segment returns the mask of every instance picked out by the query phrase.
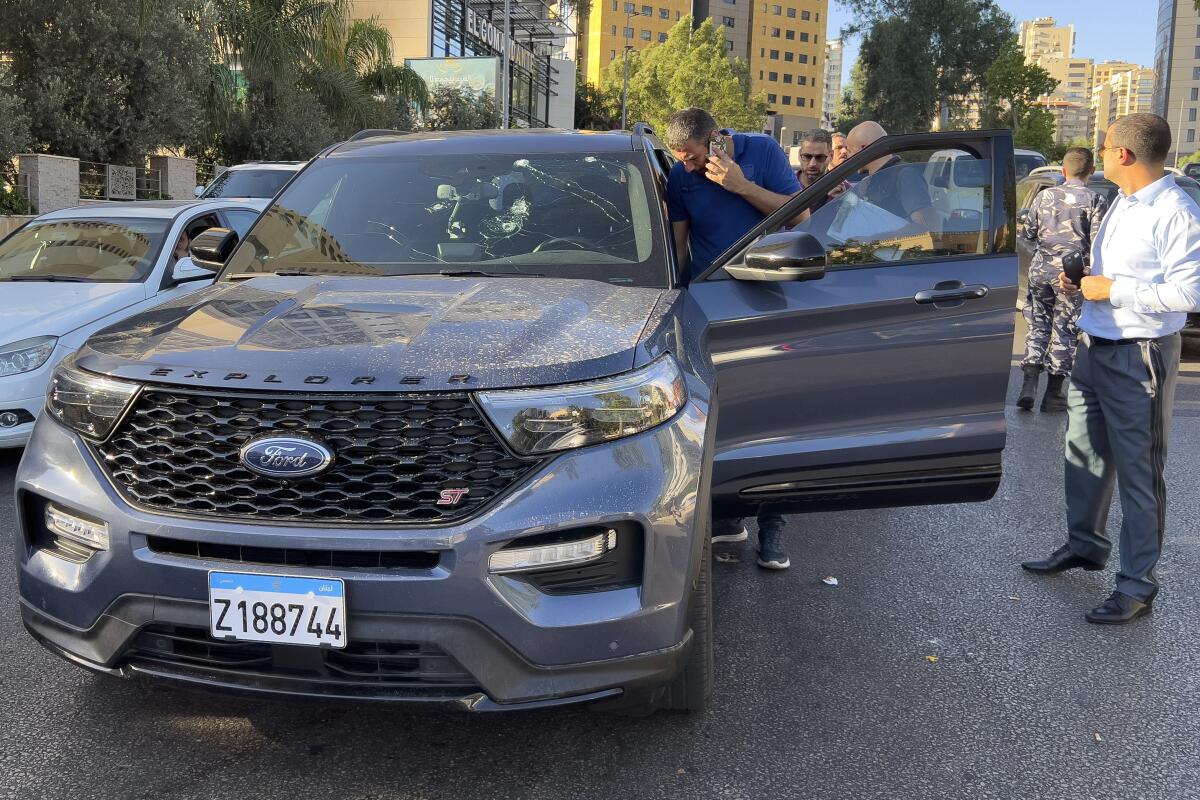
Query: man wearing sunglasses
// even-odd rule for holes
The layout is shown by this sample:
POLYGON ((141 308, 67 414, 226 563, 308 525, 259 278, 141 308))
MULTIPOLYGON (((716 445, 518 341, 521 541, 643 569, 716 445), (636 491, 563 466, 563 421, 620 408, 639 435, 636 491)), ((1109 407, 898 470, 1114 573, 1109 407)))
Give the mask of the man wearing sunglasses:
MULTIPOLYGON (((805 189, 824 176, 831 166, 833 158, 833 141, 830 133, 819 128, 805 132, 800 144, 793 153, 799 164, 797 176, 802 188, 805 189)), ((810 209, 814 212, 820 208, 832 198, 847 188, 843 183, 810 209)))
POLYGON ((1120 565, 1115 590, 1106 602, 1084 615, 1092 623, 1122 624, 1149 613, 1159 588, 1155 573, 1165 535, 1167 488, 1163 475, 1180 357, 1180 335, 1188 312, 1200 309, 1200 208, 1164 170, 1172 139, 1167 120, 1152 114, 1133 114, 1119 119, 1108 129, 1103 149, 1104 175, 1121 189, 1091 244, 1091 270, 1077 285, 1063 273, 1058 279, 1065 292, 1082 292, 1084 303, 1077 327, 1082 331, 1067 402, 1069 415, 1065 452, 1067 543, 1045 559, 1021 564, 1028 571, 1050 575, 1073 569, 1103 570, 1113 548, 1105 525, 1115 485, 1119 487, 1122 515, 1119 543, 1120 565))

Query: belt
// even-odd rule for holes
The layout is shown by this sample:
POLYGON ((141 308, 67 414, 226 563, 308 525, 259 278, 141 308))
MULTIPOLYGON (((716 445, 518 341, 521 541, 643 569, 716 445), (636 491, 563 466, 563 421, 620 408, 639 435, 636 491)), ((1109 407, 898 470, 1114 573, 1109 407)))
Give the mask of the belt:
POLYGON ((1147 341, 1155 341, 1151 338, 1137 338, 1109 339, 1087 334, 1089 346, 1097 347, 1110 346, 1116 346, 1137 344, 1147 341))

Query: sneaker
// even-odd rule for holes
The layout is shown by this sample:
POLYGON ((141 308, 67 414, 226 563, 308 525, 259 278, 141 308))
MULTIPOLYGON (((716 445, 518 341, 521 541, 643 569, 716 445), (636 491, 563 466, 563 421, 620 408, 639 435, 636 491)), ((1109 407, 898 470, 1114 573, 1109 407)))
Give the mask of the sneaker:
POLYGON ((782 570, 790 567, 790 560, 783 546, 783 529, 772 527, 765 530, 759 529, 759 546, 757 563, 761 567, 767 569, 782 570))
POLYGON ((740 542, 748 539, 748 531, 740 519, 715 520, 711 537, 711 541, 715 543, 724 542, 740 542))

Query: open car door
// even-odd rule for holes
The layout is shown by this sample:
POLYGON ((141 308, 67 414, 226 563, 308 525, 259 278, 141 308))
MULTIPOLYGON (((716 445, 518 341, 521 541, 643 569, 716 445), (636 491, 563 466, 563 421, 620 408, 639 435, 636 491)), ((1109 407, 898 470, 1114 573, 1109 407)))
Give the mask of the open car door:
POLYGON ((718 428, 714 458, 713 497, 717 514, 741 514, 765 503, 787 512, 987 500, 999 486, 1005 434, 1004 406, 1011 365, 1017 273, 1013 241, 1015 204, 1011 131, 895 135, 876 142, 808 188, 740 240, 692 282, 688 290, 708 318, 706 345, 717 373, 718 428), (872 173, 842 193, 844 178, 871 165, 872 173), (789 229, 797 215, 807 210, 811 216, 789 229))

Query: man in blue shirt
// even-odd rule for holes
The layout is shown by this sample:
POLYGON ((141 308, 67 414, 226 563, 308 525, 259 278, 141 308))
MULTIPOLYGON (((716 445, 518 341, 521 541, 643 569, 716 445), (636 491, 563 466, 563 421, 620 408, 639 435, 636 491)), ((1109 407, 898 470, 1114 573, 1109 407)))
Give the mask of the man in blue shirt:
MULTIPOLYGON (((667 122, 666 143, 678 160, 668 175, 668 208, 681 269, 687 274, 689 244, 691 251, 690 275, 695 276, 710 266, 713 260, 752 228, 802 189, 783 149, 773 138, 760 134, 742 134, 719 130, 715 119, 704 109, 688 108, 673 114, 667 122), (710 154, 710 144, 716 136, 726 145, 710 154)), ((763 509, 758 515, 759 535, 758 565, 768 569, 786 569, 791 564, 783 545, 783 517, 763 509)), ((739 518, 714 521, 712 541, 742 541, 749 537, 739 518)))
POLYGON ((672 115, 667 123, 666 142, 678 161, 671 169, 668 179, 668 209, 681 265, 688 265, 688 245, 691 250, 690 274, 695 275, 707 268, 717 256, 802 189, 784 151, 774 139, 766 135, 721 132, 711 114, 700 108, 687 108, 672 115), (718 134, 726 141, 726 149, 710 155, 710 142, 718 134))
POLYGON ((1122 624, 1149 613, 1159 588, 1155 573, 1165 535, 1167 487, 1163 476, 1180 354, 1180 335, 1187 313, 1200 309, 1200 208, 1163 168, 1172 142, 1168 121, 1154 114, 1134 114, 1119 119, 1108 129, 1103 149, 1104 172, 1121 190, 1091 243, 1091 271, 1077 287, 1061 272, 1058 283, 1066 292, 1081 292, 1085 301, 1078 326, 1083 333, 1071 378, 1065 453, 1065 489, 1068 527, 1066 544, 1045 559, 1022 564, 1027 571, 1050 575, 1073 569, 1100 570, 1105 566, 1113 546, 1105 527, 1115 484, 1119 487, 1122 515, 1119 539, 1120 563, 1115 590, 1106 602, 1084 615, 1090 623, 1122 624))

